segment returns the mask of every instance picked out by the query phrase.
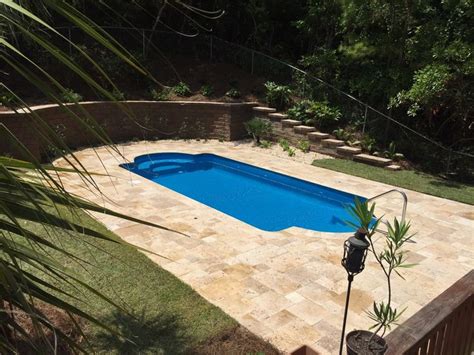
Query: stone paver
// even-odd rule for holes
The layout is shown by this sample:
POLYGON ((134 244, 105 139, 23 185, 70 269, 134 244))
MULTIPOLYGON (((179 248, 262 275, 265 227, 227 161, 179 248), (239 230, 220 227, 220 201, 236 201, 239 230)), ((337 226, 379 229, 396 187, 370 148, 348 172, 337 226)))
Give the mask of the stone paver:
MULTIPOLYGON (((75 175, 64 175, 62 181, 70 191, 110 208, 183 232, 186 236, 124 221, 108 216, 97 215, 96 218, 125 240, 160 255, 148 254, 151 259, 183 280, 209 301, 218 306, 252 331, 266 339, 284 351, 291 351, 305 342, 323 354, 333 354, 337 351, 347 283, 345 271, 340 265, 343 242, 350 235, 346 233, 323 233, 293 227, 279 232, 265 232, 139 176, 133 174, 117 166, 125 160, 109 154, 104 147, 77 151, 77 156, 90 171, 103 172, 102 162, 107 168, 110 177, 96 176, 95 180, 110 201, 84 187, 75 175)), ((394 299, 398 305, 408 307, 401 320, 406 319, 474 267, 474 207, 464 204, 411 191, 405 190, 409 200, 407 216, 412 222, 412 230, 417 232, 415 243, 409 245, 409 260, 419 264, 405 273, 405 280, 394 278, 394 299)), ((369 198, 394 187, 315 167, 300 161, 273 155, 268 150, 258 149, 236 142, 157 141, 125 144, 117 146, 128 162, 138 155, 157 152, 213 153, 369 198)), ((370 256, 364 272, 356 277, 353 285, 347 330, 367 328, 371 323, 364 312, 375 300, 385 296, 386 290, 381 272, 370 256)), ((377 202, 378 213, 394 217, 401 208, 401 201, 396 195, 377 202)), ((60 160, 56 164, 64 165, 64 161, 60 160)))
POLYGON ((385 158, 371 155, 367 154, 357 154, 352 158, 356 161, 362 162, 368 164, 378 166, 386 166, 392 163, 392 160, 390 159, 385 158))

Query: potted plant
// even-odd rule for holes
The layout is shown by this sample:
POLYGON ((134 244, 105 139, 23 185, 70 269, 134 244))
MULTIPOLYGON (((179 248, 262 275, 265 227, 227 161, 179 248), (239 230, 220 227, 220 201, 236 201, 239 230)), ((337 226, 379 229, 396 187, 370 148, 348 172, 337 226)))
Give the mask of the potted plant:
POLYGON ((386 279, 387 285, 387 300, 373 303, 373 309, 367 312, 369 318, 375 322, 370 331, 364 330, 355 330, 348 333, 346 339, 347 354, 352 355, 373 354, 384 354, 387 349, 387 344, 383 338, 387 330, 390 330, 392 326, 396 324, 406 308, 400 311, 392 306, 393 289, 392 288, 392 278, 395 274, 403 278, 399 269, 409 268, 415 265, 406 263, 406 251, 402 249, 406 243, 412 240, 414 234, 410 234, 410 222, 399 221, 395 218, 392 223, 386 221, 387 233, 383 233, 378 230, 382 217, 374 219, 375 204, 370 205, 366 202, 360 202, 357 198, 355 204, 349 207, 349 211, 356 222, 347 222, 351 225, 366 235, 366 239, 369 244, 369 251, 373 256, 381 268, 386 279), (382 250, 378 250, 381 245, 375 246, 374 239, 374 235, 383 235, 384 237, 382 250))

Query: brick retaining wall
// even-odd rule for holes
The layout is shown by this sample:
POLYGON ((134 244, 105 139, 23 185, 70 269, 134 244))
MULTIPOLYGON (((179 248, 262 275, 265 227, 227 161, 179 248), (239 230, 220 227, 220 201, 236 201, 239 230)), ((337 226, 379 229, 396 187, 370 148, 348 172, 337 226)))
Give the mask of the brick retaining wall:
MULTIPOLYGON (((162 102, 150 101, 127 101, 122 103, 110 102, 82 102, 79 107, 73 104, 66 105, 80 117, 90 122, 89 117, 93 117, 97 123, 103 128, 114 143, 136 139, 185 138, 202 138, 232 140, 241 139, 246 135, 243 123, 253 116, 252 108, 257 103, 229 103, 207 102, 171 101, 162 102)), ((0 112, 0 123, 4 125, 39 159, 45 160, 51 148, 46 139, 42 138, 46 134, 44 129, 39 128, 34 117, 38 115, 50 128, 63 137, 70 148, 75 148, 100 144, 100 139, 89 132, 76 121, 67 110, 57 105, 45 105, 32 107, 34 114, 28 113, 0 112)), ((12 139, 8 139, 4 131, 0 143, 0 154, 6 154, 21 158, 25 158, 12 139)))

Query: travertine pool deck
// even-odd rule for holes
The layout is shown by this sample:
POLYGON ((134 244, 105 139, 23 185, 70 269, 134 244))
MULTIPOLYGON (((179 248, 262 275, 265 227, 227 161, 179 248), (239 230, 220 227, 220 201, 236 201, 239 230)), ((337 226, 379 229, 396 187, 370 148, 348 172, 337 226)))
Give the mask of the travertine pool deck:
MULTIPOLYGON (((256 334, 268 340, 283 351, 289 351, 302 344, 307 344, 324 354, 337 354, 347 284, 345 271, 340 264, 343 242, 350 235, 346 233, 331 234, 293 228, 277 232, 262 231, 180 194, 127 171, 117 166, 124 160, 111 155, 106 148, 80 150, 76 155, 90 171, 104 172, 104 165, 111 177, 99 176, 95 179, 106 199, 87 190, 77 176, 67 175, 62 180, 70 191, 118 211, 183 232, 186 236, 124 221, 109 216, 97 215, 98 219, 125 240, 162 256, 148 254, 151 259, 187 283, 210 302, 218 306, 256 334)), ((394 297, 396 304, 407 308, 402 320, 406 319, 474 267, 474 206, 401 189, 407 193, 409 201, 407 218, 412 221, 412 231, 417 232, 416 243, 409 244, 409 261, 419 264, 404 273, 406 280, 395 278, 394 297)), ((158 141, 133 143, 119 146, 125 157, 131 162, 135 156, 156 152, 212 153, 366 197, 371 197, 392 188, 391 186, 315 167, 308 164, 315 154, 295 160, 277 153, 234 142, 158 141)), ((364 312, 371 306, 374 299, 378 301, 386 295, 384 277, 370 255, 364 272, 356 277, 353 285, 347 330, 366 328, 371 324, 364 312)), ((377 213, 395 216, 401 209, 401 198, 390 196, 377 202, 377 213)))

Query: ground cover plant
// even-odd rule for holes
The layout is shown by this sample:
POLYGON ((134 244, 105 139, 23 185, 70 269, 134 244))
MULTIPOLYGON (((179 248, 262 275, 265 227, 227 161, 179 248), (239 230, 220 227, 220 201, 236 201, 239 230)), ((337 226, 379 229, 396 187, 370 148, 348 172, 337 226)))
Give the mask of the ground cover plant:
POLYGON ((208 84, 205 84, 200 88, 200 92, 203 96, 207 97, 211 97, 214 93, 214 89, 212 85, 208 84))
POLYGON ((180 97, 187 97, 191 95, 191 91, 189 87, 186 83, 182 82, 180 82, 177 84, 171 89, 173 93, 180 97))

